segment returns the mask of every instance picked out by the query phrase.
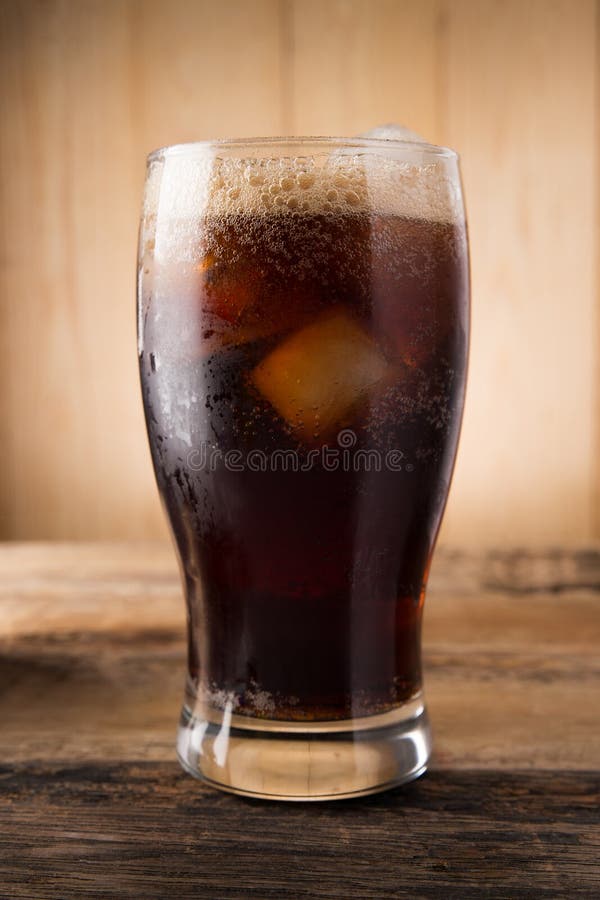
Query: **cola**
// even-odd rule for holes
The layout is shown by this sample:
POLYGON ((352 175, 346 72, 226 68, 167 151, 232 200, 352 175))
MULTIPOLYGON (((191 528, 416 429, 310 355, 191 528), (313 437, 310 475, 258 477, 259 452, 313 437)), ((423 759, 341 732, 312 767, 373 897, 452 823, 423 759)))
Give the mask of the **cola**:
POLYGON ((420 633, 427 573, 451 478, 462 412, 467 354, 468 264, 464 219, 438 212, 424 216, 411 203, 378 203, 346 171, 343 159, 331 174, 291 165, 275 176, 256 166, 236 180, 213 174, 212 197, 225 190, 224 200, 200 203, 183 253, 169 252, 178 233, 171 220, 162 233, 160 216, 151 223, 152 240, 143 244, 140 286, 140 365, 145 411, 156 477, 177 546, 186 588, 188 620, 189 704, 208 718, 228 708, 239 718, 297 723, 351 720, 389 712, 418 697, 421 689, 420 633))

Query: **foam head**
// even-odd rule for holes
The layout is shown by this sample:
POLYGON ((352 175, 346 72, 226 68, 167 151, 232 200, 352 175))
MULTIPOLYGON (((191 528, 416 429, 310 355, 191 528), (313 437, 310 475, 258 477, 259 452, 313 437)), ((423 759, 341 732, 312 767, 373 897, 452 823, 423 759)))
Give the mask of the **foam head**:
POLYGON ((306 148, 304 142, 288 142, 288 148, 313 151, 302 156, 274 155, 270 144, 256 146, 261 155, 240 155, 243 149, 248 154, 254 149, 252 145, 238 149, 232 145, 201 144, 167 150, 154 156, 150 162, 145 195, 142 240, 156 236, 156 256, 194 260, 204 223, 214 217, 317 214, 322 215, 371 214, 394 215, 440 222, 455 222, 463 217, 455 159, 424 144, 414 135, 411 144, 393 144, 398 140, 396 127, 385 126, 383 130, 394 135, 377 143, 313 143, 306 148))

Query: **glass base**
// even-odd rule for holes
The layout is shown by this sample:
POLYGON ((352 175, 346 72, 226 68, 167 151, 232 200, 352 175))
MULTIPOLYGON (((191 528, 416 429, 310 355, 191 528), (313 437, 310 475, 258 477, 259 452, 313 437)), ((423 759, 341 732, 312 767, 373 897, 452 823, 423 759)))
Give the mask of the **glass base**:
POLYGON ((415 779, 425 771, 431 750, 431 735, 427 713, 421 697, 415 699, 386 714, 341 721, 321 722, 286 722, 251 718, 233 715, 230 710, 211 712, 211 717, 194 715, 187 705, 183 707, 177 740, 177 753, 184 770, 221 790, 251 797, 274 800, 311 801, 349 798, 383 791, 415 779))

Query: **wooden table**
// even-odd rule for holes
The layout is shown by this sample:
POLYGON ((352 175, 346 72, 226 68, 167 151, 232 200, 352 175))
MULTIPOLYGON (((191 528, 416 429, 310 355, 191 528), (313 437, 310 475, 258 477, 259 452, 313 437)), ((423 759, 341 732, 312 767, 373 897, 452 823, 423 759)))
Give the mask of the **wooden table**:
POLYGON ((174 735, 181 697, 184 667, 183 608, 173 552, 162 545, 15 544, 0 546, 0 897, 5 898, 249 898, 344 898, 599 897, 600 889, 600 551, 471 555, 441 552, 436 557, 427 606, 425 634, 426 687, 436 742, 433 764, 424 779, 386 794, 339 803, 286 805, 240 799, 205 788, 181 772, 174 758, 174 735))

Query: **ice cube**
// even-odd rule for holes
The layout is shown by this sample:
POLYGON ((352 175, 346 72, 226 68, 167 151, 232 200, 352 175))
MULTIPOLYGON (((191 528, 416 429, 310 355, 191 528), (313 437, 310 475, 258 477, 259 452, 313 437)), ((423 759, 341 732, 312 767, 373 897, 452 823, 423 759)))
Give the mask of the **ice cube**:
POLYGON ((425 139, 413 131, 404 126, 393 123, 389 123, 385 125, 378 126, 360 134, 359 137, 370 139, 392 140, 408 142, 422 143, 426 143, 425 139))
POLYGON ((226 323, 232 325, 240 324, 248 313, 257 303, 261 293, 262 281, 260 272, 248 264, 239 263, 235 266, 219 264, 213 254, 208 254, 198 266, 198 271, 204 280, 205 304, 206 311, 226 323))
POLYGON ((310 444, 323 441, 338 427, 348 423, 352 413, 373 387, 391 371, 391 367, 371 337, 349 312, 339 306, 323 314, 311 323, 285 339, 255 367, 251 375, 253 384, 302 440, 310 444))
POLYGON ((243 259, 233 262, 218 262, 212 254, 208 254, 196 268, 201 281, 200 293, 202 313, 204 351, 213 352, 220 347, 236 346, 269 337, 302 325, 321 299, 306 288, 303 283, 294 282, 285 286, 274 282, 252 261, 243 259))

